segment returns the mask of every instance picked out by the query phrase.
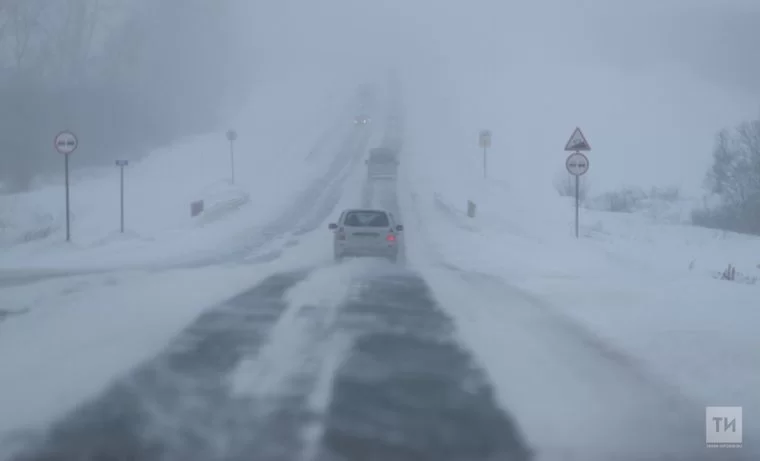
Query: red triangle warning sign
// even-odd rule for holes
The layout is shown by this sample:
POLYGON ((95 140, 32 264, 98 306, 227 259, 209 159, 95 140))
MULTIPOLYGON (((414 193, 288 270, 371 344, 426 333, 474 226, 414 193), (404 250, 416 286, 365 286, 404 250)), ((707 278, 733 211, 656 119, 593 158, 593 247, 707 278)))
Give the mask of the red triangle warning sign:
POLYGON ((590 151, 591 147, 580 129, 577 126, 567 143, 564 150, 567 151, 590 151))

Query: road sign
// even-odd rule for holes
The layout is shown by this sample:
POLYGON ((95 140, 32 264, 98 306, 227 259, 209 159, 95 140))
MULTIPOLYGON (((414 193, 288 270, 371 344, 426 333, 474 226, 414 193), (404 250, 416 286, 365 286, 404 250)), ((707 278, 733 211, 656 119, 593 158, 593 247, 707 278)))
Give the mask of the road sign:
POLYGON ((126 160, 116 160, 116 165, 121 167, 126 166, 128 165, 128 161, 126 160))
POLYGON ((63 131, 56 135, 54 142, 54 146, 58 153, 66 155, 70 154, 75 151, 78 146, 78 141, 76 136, 71 132, 67 131, 63 131))
POLYGON ((564 150, 567 151, 577 152, 586 151, 590 151, 591 147, 580 129, 577 126, 567 143, 564 150))
POLYGON ((481 148, 487 148, 491 147, 491 137, 492 135, 490 130, 484 130, 480 132, 479 137, 479 144, 481 148))
POLYGON ((228 140, 231 141, 235 141, 237 138, 237 132, 234 130, 228 130, 226 134, 228 140))
POLYGON ((580 176, 584 174, 588 171, 589 165, 589 161, 587 157, 583 154, 579 152, 568 155, 566 162, 566 167, 569 173, 575 176, 580 176))

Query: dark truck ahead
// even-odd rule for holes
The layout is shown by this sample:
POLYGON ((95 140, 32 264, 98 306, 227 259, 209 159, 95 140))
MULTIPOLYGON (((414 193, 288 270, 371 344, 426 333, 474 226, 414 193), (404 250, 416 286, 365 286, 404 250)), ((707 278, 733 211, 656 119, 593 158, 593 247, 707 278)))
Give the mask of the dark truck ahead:
POLYGON ((397 174, 397 170, 399 163, 397 153, 394 149, 383 147, 374 148, 369 151, 369 157, 365 162, 367 165, 369 179, 395 179, 397 174))

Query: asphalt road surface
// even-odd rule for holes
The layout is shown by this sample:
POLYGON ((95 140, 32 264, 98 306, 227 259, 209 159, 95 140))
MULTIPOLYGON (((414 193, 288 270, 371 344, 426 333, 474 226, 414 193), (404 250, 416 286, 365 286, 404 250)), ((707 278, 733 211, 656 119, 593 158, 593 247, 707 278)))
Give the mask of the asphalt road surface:
MULTIPOLYGON (((45 432, 30 440, 26 451, 19 453, 12 461, 107 460, 180 461, 244 460, 287 461, 299 460, 326 461, 356 460, 437 461, 457 460, 522 461, 532 457, 511 416, 496 403, 490 383, 475 361, 453 338, 454 325, 436 304, 423 278, 403 266, 378 261, 375 270, 359 271, 351 277, 352 294, 336 306, 304 305, 293 312, 286 294, 322 268, 276 275, 199 317, 158 356, 123 376, 101 394, 56 422, 45 432), (298 343, 299 361, 281 360, 263 350, 269 345, 298 343), (276 369, 285 378, 275 385, 275 392, 261 391, 268 370, 276 369), (247 365, 251 371, 250 389, 236 390, 235 373, 247 365), (321 407, 312 401, 320 394, 327 395, 321 407)), ((362 206, 382 206, 398 213, 393 182, 366 185, 362 206)))
POLYGON ((257 460, 432 460, 527 460, 530 455, 509 414, 496 405, 491 387, 474 360, 452 340, 453 324, 437 307, 423 279, 401 268, 392 268, 355 280, 356 294, 336 309, 337 315, 329 325, 319 324, 324 317, 316 307, 299 311, 311 328, 307 345, 319 351, 319 341, 333 341, 337 336, 350 337, 350 345, 333 374, 329 391, 333 398, 320 415, 309 403, 328 357, 315 354, 315 364, 292 364, 296 369, 277 395, 236 394, 228 377, 245 360, 255 361, 265 342, 278 340, 271 336, 286 309, 285 292, 309 276, 307 272, 274 275, 255 287, 201 316, 169 345, 163 353, 118 380, 110 388, 54 424, 46 434, 30 442, 29 450, 15 457, 13 461, 124 460, 166 461, 257 460), (304 435, 317 432, 317 441, 304 435))

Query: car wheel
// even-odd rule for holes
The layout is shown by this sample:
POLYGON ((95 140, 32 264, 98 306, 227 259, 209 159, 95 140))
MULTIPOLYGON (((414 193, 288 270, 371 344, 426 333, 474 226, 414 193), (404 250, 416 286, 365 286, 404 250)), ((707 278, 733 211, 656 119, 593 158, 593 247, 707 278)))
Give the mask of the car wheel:
POLYGON ((341 263, 343 261, 343 257, 340 255, 334 255, 334 262, 339 263, 341 263))
POLYGON ((388 257, 388 260, 392 263, 396 264, 398 261, 398 257, 397 255, 393 255, 393 256, 388 257))

